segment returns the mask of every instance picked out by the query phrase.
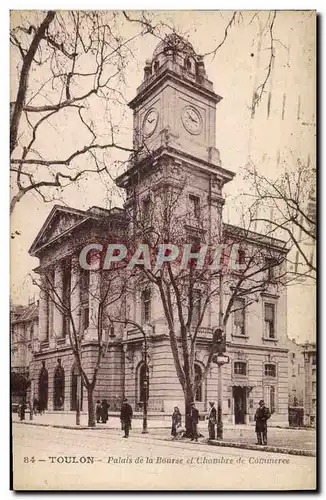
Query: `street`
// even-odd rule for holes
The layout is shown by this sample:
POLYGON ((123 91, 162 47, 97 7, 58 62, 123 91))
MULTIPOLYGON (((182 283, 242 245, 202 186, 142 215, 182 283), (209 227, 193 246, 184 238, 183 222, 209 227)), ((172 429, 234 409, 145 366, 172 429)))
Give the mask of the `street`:
POLYGON ((76 430, 48 427, 41 427, 13 423, 13 454, 14 490, 34 489, 79 490, 85 489, 114 490, 179 489, 183 490, 210 489, 244 490, 249 489, 259 490, 314 489, 315 483, 316 459, 312 457, 296 456, 231 448, 220 448, 201 443, 162 441, 151 435, 131 434, 130 439, 122 439, 121 431, 111 430, 76 430))

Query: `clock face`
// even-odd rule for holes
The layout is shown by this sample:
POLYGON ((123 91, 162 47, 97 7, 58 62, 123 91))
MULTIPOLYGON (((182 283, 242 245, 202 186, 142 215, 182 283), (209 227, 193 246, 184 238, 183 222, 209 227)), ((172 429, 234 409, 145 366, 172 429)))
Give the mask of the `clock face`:
POLYGON ((158 120, 158 112, 156 109, 152 109, 147 112, 143 121, 143 125, 142 127, 144 136, 148 137, 154 133, 158 120))
POLYGON ((195 108, 190 106, 187 106, 183 109, 182 114, 182 120, 183 124, 189 133, 193 134, 198 134, 201 132, 202 128, 202 118, 199 112, 195 108))

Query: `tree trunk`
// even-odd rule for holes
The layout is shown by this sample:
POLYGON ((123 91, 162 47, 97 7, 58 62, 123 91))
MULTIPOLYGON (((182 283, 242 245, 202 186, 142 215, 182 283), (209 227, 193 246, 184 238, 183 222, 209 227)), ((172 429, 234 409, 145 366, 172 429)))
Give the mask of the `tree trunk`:
POLYGON ((95 419, 95 409, 94 405, 93 396, 94 387, 92 384, 87 387, 88 408, 88 427, 94 427, 96 426, 95 419))
POLYGON ((184 390, 185 411, 185 419, 186 437, 192 437, 192 431, 191 412, 191 404, 194 400, 194 394, 189 390, 184 390))

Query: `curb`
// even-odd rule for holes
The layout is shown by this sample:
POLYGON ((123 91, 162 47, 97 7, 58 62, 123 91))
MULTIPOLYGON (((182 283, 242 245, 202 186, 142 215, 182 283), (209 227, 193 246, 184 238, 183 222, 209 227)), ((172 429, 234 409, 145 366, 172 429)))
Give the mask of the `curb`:
POLYGON ((229 447, 237 448, 256 451, 277 453, 288 454, 292 455, 305 456, 316 457, 316 452, 309 450, 304 450, 278 447, 265 445, 259 445, 240 443, 224 441, 211 440, 207 440, 206 443, 212 446, 229 447))
MULTIPOLYGON (((78 426, 74 425, 58 424, 54 424, 38 422, 30 421, 12 421, 12 423, 14 423, 24 425, 40 426, 45 427, 60 428, 72 430, 95 430, 110 431, 108 430, 116 431, 120 430, 121 432, 121 427, 98 427, 100 426, 91 427, 83 425, 78 426)), ((153 430, 158 429, 167 429, 167 427, 154 427, 153 430)), ((141 433, 141 429, 135 429, 135 431, 139 430, 141 433)))

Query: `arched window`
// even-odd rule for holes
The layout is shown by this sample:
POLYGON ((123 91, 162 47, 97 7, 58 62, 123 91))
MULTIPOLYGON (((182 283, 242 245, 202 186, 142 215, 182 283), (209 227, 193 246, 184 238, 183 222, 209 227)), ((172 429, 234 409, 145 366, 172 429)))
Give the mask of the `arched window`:
POLYGON ((192 71, 192 62, 190 58, 188 56, 186 59, 185 57, 184 65, 186 69, 186 70, 191 71, 192 71))
POLYGON ((153 66, 154 72, 155 73, 157 72, 160 66, 160 65, 159 61, 155 61, 153 66))
MULTIPOLYGON (((195 372, 195 382, 196 384, 202 380, 202 370, 200 366, 201 365, 195 364, 194 368, 195 372)), ((202 402, 203 400, 203 383, 201 382, 196 391, 195 397, 195 401, 202 402)))
POLYGON ((64 398, 65 380, 65 376, 63 367, 61 365, 61 361, 58 360, 58 364, 55 370, 54 375, 54 391, 53 395, 54 401, 54 410, 63 410, 64 406, 64 398))
POLYGON ((46 368, 45 367, 45 362, 43 362, 43 365, 39 375, 38 400, 39 410, 42 412, 48 408, 48 372, 46 368))
MULTIPOLYGON (((77 407, 77 400, 78 380, 78 369, 76 365, 74 365, 72 369, 71 376, 71 400, 70 407, 71 411, 76 411, 77 407)), ((82 406, 83 394, 82 386, 80 383, 80 410, 82 410, 82 406)))

